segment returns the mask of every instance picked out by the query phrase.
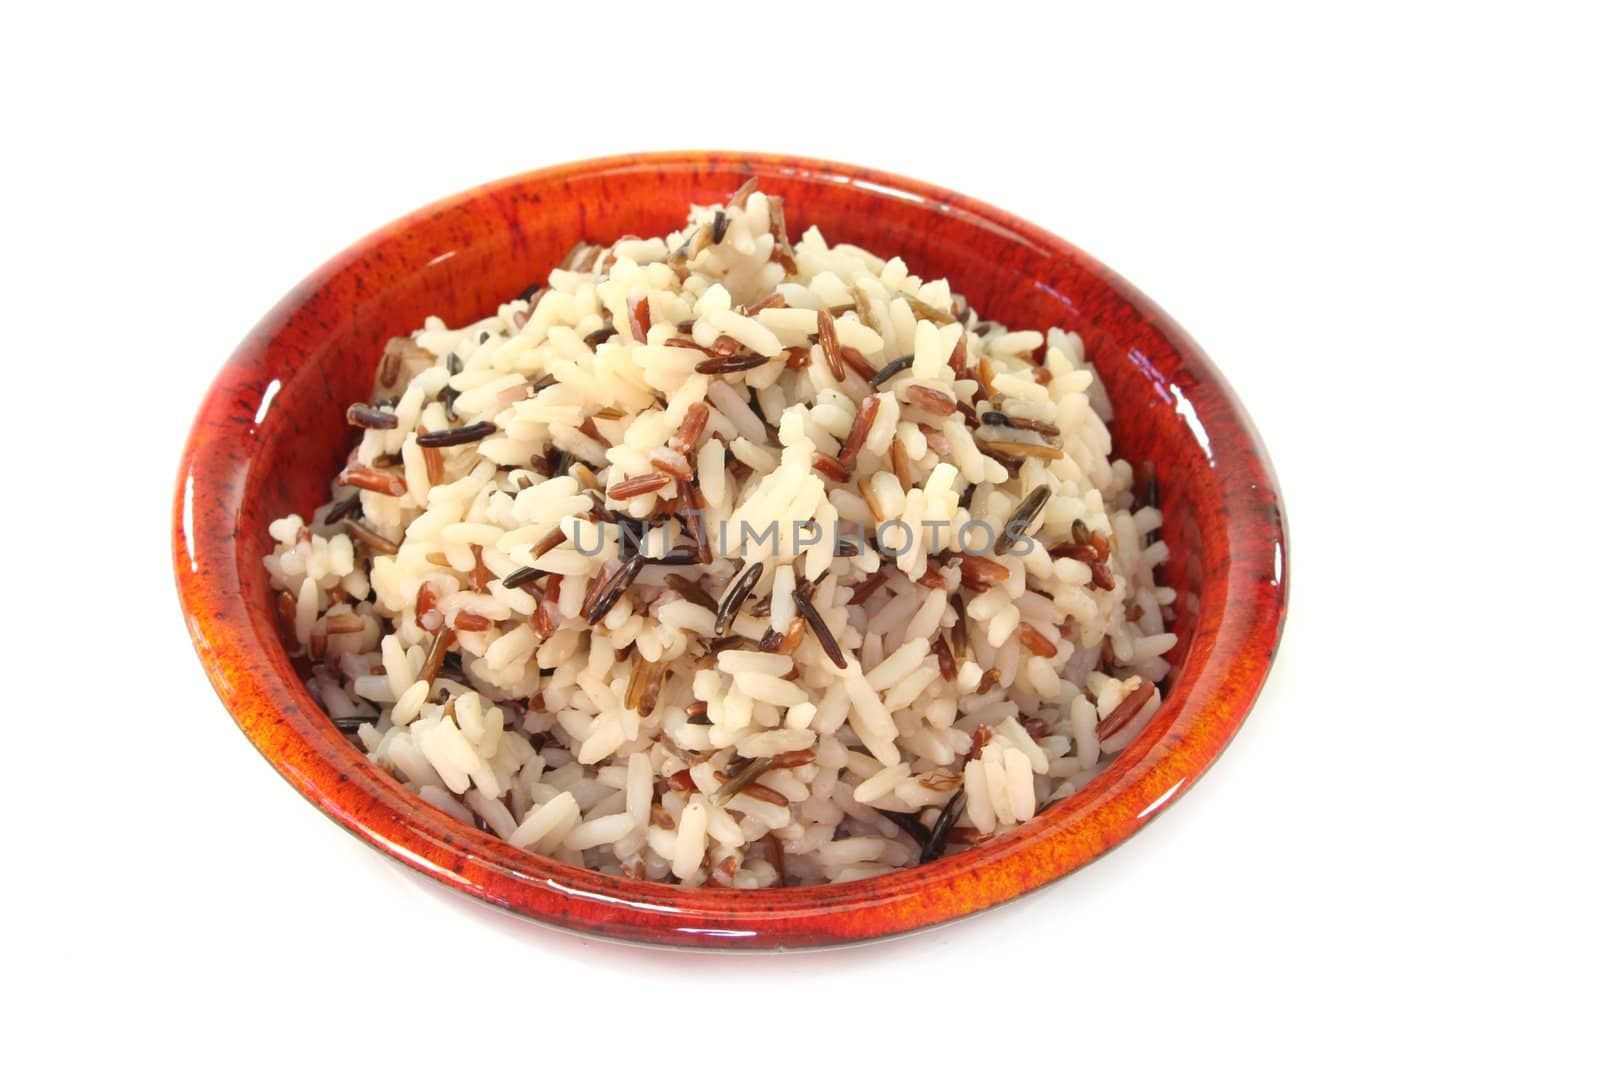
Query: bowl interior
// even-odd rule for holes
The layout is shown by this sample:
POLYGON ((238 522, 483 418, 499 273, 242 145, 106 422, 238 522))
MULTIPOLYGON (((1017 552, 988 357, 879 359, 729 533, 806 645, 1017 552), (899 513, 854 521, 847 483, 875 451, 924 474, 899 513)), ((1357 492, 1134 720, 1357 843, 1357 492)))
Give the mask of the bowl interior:
MULTIPOLYGON (((932 187, 840 166, 777 158, 676 156, 615 160, 538 172, 471 192, 394 224, 332 262, 283 300, 240 348, 209 396, 186 460, 185 542, 179 546, 179 574, 201 651, 235 717, 280 770, 345 825, 421 868, 459 865, 457 882, 486 899, 597 932, 706 944, 690 922, 670 928, 651 907, 752 929, 750 944, 808 944, 897 931, 1007 898, 1094 857, 1137 827, 1112 801, 1141 781, 1125 803, 1149 803, 1148 791, 1175 781, 1167 797, 1184 788, 1230 737, 1261 679, 1246 680, 1237 716, 1216 715, 1220 737, 1207 735, 1192 692, 1207 660, 1247 649, 1247 629, 1265 659, 1275 641, 1283 597, 1282 528, 1269 466, 1228 389, 1182 331, 1116 276, 1063 242, 1000 213, 932 187), (1163 580, 1177 588, 1175 666, 1166 704, 1142 737, 1088 788, 1011 835, 935 864, 845 887, 737 893, 623 883, 530 856, 433 811, 377 772, 314 708, 277 638, 269 581, 259 561, 271 548, 266 523, 291 511, 304 515, 321 502, 356 435, 342 419, 346 405, 366 397, 385 340, 414 329, 431 313, 456 326, 482 316, 548 272, 574 242, 665 233, 681 225, 688 204, 722 200, 753 172, 765 191, 784 195, 791 232, 817 225, 829 239, 900 256, 922 278, 946 277, 983 315, 1019 327, 1079 331, 1112 399, 1117 455, 1157 464, 1170 558, 1163 580), (1211 747, 1190 775, 1151 775, 1197 736, 1211 747), (885 900, 902 902, 878 926, 856 926, 834 913, 885 900), (570 891, 552 898, 523 890, 554 875, 570 891), (235 598, 231 609, 203 603, 205 590, 235 598), (1274 610, 1241 604, 1242 582, 1274 610), (439 853, 419 864, 422 849, 408 835, 421 834, 439 853), (1101 837, 1063 846, 1061 836, 1091 832, 1101 837)), ((1201 702, 1227 695, 1215 678, 1201 687, 1201 702)))

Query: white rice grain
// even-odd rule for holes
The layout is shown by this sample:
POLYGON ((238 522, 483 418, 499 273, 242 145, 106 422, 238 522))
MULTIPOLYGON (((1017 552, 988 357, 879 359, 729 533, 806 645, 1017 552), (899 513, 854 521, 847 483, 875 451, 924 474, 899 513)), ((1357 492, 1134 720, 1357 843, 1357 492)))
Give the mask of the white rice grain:
POLYGON ((697 797, 686 805, 679 819, 672 858, 672 873, 681 880, 687 879, 698 870, 706 849, 707 827, 707 808, 704 801, 697 797))

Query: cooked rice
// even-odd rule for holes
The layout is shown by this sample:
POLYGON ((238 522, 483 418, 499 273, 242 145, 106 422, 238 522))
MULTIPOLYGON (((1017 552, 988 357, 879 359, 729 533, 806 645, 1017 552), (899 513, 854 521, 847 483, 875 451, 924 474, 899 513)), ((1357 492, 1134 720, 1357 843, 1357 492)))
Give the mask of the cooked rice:
POLYGON ((725 207, 695 207, 679 233, 575 249, 542 289, 460 329, 430 317, 415 335, 389 342, 371 398, 349 417, 364 430, 327 506, 271 523, 276 550, 266 558, 292 650, 311 659, 311 692, 379 765, 433 806, 528 850, 623 877, 747 888, 845 881, 898 869, 1001 833, 1082 786, 1151 719, 1175 637, 1164 630, 1173 591, 1158 584, 1160 512, 1136 500, 1130 466, 1110 456, 1109 405, 1076 335, 984 323, 946 284, 810 229, 790 248, 778 199, 746 188, 725 207), (720 639, 716 612, 738 577, 762 566, 720 639), (1025 502, 1029 536, 997 559, 992 542, 1025 502), (839 543, 860 522, 877 537, 839 543), (965 555, 950 542, 966 527, 965 555))

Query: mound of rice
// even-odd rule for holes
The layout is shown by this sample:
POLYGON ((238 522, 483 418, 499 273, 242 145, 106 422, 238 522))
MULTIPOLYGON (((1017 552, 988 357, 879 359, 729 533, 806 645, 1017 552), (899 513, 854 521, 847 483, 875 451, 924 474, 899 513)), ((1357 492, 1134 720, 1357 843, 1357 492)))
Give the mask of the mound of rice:
POLYGON ((1172 594, 1152 573, 1165 557, 1153 495, 1110 450, 1108 404, 1075 334, 1013 330, 981 319, 943 280, 922 281, 901 260, 826 241, 813 227, 791 246, 780 201, 746 185, 722 207, 694 207, 682 232, 575 248, 547 280, 483 320, 454 330, 436 318, 386 348, 371 399, 348 414, 364 431, 325 507, 274 521, 269 568, 291 650, 309 659, 311 692, 375 762, 427 802, 520 848, 624 877, 748 888, 851 880, 926 861, 1017 825, 1081 786, 1155 714, 1175 637, 1163 629, 1172 594))

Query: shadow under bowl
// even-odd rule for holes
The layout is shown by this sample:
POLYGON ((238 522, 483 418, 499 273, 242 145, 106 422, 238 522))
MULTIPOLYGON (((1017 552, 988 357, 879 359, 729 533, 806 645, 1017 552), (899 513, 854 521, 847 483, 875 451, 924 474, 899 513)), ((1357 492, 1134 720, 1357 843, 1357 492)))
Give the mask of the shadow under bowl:
POLYGON ((1263 683, 1281 631, 1287 598, 1285 526, 1274 474, 1250 421, 1222 377, 1182 329, 1124 280, 1070 244, 993 207, 924 183, 859 167, 786 156, 727 153, 669 153, 586 161, 533 172, 465 192, 382 228, 315 272, 268 313, 229 359, 204 400, 182 458, 174 512, 174 557, 179 593, 196 649, 224 704, 256 747, 301 793, 355 835, 436 880, 516 913, 588 934, 681 946, 758 948, 819 946, 901 933, 956 918, 1016 897, 1086 864, 1122 842, 1195 782, 1233 737, 1263 683), (367 397, 383 343, 435 313, 454 325, 475 320, 547 273, 575 241, 667 233, 681 224, 688 203, 717 203, 753 174, 763 190, 784 196, 794 231, 816 224, 829 239, 901 256, 923 278, 946 277, 985 316, 1022 328, 1058 327, 1079 332, 1113 402, 1116 454, 1157 466, 1170 557, 1162 577, 1177 593, 1172 675, 1164 705, 1142 734, 1081 791, 991 842, 913 869, 840 885, 748 891, 670 886, 615 878, 523 852, 424 803, 368 761, 313 701, 278 637, 273 598, 261 559, 271 548, 267 523, 288 512, 307 514, 322 501, 355 436, 342 417, 347 404, 367 397))

